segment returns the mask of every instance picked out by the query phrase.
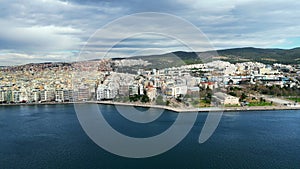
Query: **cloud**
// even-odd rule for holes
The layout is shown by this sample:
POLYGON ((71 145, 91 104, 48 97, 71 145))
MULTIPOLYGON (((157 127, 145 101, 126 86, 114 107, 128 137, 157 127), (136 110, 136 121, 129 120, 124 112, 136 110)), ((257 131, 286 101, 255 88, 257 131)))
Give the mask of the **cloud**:
MULTIPOLYGON (((183 19, 173 15, 153 13, 144 13, 140 14, 136 14, 124 17, 113 22, 99 29, 88 41, 84 49, 84 50, 96 52, 99 51, 103 52, 107 51, 111 54, 104 56, 113 56, 114 51, 124 52, 123 56, 128 56, 128 53, 140 53, 139 50, 144 51, 143 54, 150 51, 149 49, 163 52, 163 53, 180 50, 198 51, 209 50, 213 50, 205 35, 195 26, 183 19)), ((87 56, 80 56, 87 59, 87 56)), ((92 60, 96 58, 88 58, 92 60)))
MULTIPOLYGON (((9 1, 0 1, 0 9, 0 49, 2 52, 0 60, 1 64, 9 65, 9 63, 14 64, 16 58, 25 58, 29 62, 33 62, 52 59, 56 61, 60 59, 52 56, 64 55, 69 58, 76 57, 73 51, 80 50, 94 32, 120 17, 138 12, 163 12, 172 14, 183 18, 195 25, 205 33, 212 44, 217 49, 248 46, 261 47, 295 47, 299 41, 294 40, 300 38, 299 14, 300 2, 295 0, 279 1, 280 0, 269 1, 247 0, 236 1, 220 0, 207 1, 201 0, 181 0, 143 1, 129 0, 125 1, 107 0, 34 0, 26 2, 19 0, 13 0, 9 1), (2 54, 7 51, 6 55, 2 54)), ((89 42, 85 49, 91 51, 84 51, 91 56, 94 51, 96 56, 105 55, 106 48, 110 43, 119 38, 129 34, 134 35, 115 45, 113 51, 111 51, 111 56, 118 56, 136 53, 140 54, 158 52, 187 49, 173 39, 155 35, 151 36, 135 35, 133 34, 136 29, 136 21, 139 21, 138 25, 141 30, 154 30, 157 28, 164 29, 173 34, 184 35, 193 47, 198 50, 206 50, 209 45, 203 46, 202 41, 196 38, 195 33, 190 31, 178 23, 171 24, 167 21, 163 20, 150 24, 143 21, 144 18, 137 18, 137 20, 132 22, 122 23, 112 29, 105 31, 105 36, 93 37, 89 42)))
MULTIPOLYGON (((35 62, 43 59, 34 57, 30 58, 26 57, 32 53, 37 54, 41 53, 41 56, 44 56, 46 60, 58 51, 68 51, 79 50, 86 41, 90 35, 100 27, 107 23, 111 18, 107 16, 119 12, 120 8, 118 7, 102 6, 92 6, 72 3, 55 0, 33 0, 29 2, 14 0, 11 1, 4 1, 0 2, 2 10, 0 10, 1 19, 0 20, 0 50, 5 51, 14 51, 6 54, 5 60, 3 54, 1 57, 1 65, 14 64, 16 56, 26 58, 26 61, 31 62, 35 62)), ((72 51, 68 55, 73 56, 72 51)))
POLYGON ((0 49, 4 50, 10 49, 8 50, 16 49, 24 51, 34 51, 67 50, 72 49, 75 47, 79 47, 81 40, 76 35, 80 34, 83 31, 70 27, 63 27, 51 25, 47 26, 33 26, 29 27, 23 26, 11 26, 14 24, 0 20, 0 24, 3 25, 0 29, 0 49))
POLYGON ((6 50, 0 50, 0 62, 2 66, 17 65, 29 63, 33 63, 50 62, 68 62, 77 55, 78 52, 76 51, 65 51, 46 53, 41 52, 35 53, 27 53, 17 52, 6 50), (24 62, 25 59, 28 62, 24 62))

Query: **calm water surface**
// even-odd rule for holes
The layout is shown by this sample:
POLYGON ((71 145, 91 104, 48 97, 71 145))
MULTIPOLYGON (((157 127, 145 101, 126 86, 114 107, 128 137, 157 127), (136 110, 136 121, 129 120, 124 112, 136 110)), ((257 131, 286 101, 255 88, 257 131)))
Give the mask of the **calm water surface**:
MULTIPOLYGON (((224 113, 221 122, 213 136, 206 142, 202 144, 198 143, 199 134, 206 118, 207 114, 199 114, 197 121, 191 131, 184 140, 170 151, 154 157, 142 159, 132 159, 120 157, 105 151, 92 142, 82 129, 77 119, 76 114, 72 105, 39 105, 35 106, 0 106, 0 169, 25 168, 31 169, 36 168, 66 168, 71 169, 75 168, 96 169, 124 168, 137 169, 182 168, 186 169, 213 168, 228 169, 235 168, 239 169, 244 168, 259 168, 272 169, 280 168, 284 169, 289 168, 300 168, 300 111, 264 111, 242 112, 230 112, 224 113)), ((147 137, 155 135, 163 131, 169 127, 176 118, 177 114, 167 111, 158 119, 151 123, 142 125, 128 122, 117 113, 113 106, 104 105, 100 107, 104 112, 106 118, 115 129, 121 132, 124 132, 131 136, 143 137, 147 137)))

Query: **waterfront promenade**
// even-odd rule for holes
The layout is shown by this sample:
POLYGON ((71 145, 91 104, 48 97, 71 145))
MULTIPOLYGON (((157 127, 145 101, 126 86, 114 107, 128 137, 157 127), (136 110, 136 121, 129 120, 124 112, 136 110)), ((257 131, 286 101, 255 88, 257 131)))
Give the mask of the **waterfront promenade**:
POLYGON ((209 107, 189 108, 177 108, 168 106, 158 105, 143 104, 133 103, 126 103, 107 101, 92 101, 90 102, 85 102, 88 103, 107 104, 111 105, 130 106, 142 107, 149 108, 156 108, 169 110, 180 113, 185 112, 220 112, 225 111, 223 112, 238 111, 253 111, 262 110, 260 111, 267 110, 295 110, 300 109, 300 106, 285 106, 281 105, 275 106, 254 106, 248 107, 250 106, 238 107, 209 107))
POLYGON ((223 112, 244 111, 252 111, 277 110, 296 110, 300 109, 300 106, 287 106, 283 105, 269 106, 246 106, 240 107, 242 106, 236 107, 226 107, 222 106, 218 107, 209 107, 189 108, 185 108, 173 107, 161 105, 144 104, 136 103, 127 103, 108 101, 88 101, 86 102, 54 102, 34 103, 28 103, 0 104, 0 106, 25 106, 42 105, 46 105, 67 104, 103 104, 107 105, 126 106, 131 106, 138 107, 151 108, 164 109, 179 113, 190 112, 223 112))

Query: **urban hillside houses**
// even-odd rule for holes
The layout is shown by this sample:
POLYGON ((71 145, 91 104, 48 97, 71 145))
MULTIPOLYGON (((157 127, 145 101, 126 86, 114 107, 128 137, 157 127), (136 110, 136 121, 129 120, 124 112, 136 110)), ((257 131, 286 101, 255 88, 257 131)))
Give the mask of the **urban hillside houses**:
POLYGON ((100 60, 69 63, 51 63, 31 64, 19 66, 2 68, 0 71, 0 103, 27 103, 56 102, 99 101, 104 100, 133 101, 150 102, 155 103, 158 96, 162 96, 164 103, 170 102, 173 103, 177 102, 182 105, 189 106, 194 105, 203 99, 207 102, 214 101, 218 104, 229 105, 238 105, 242 98, 235 96, 236 93, 228 90, 228 86, 236 86, 243 89, 243 85, 249 85, 269 87, 276 86, 280 88, 290 88, 295 90, 300 88, 299 77, 300 65, 286 65, 280 64, 266 65, 262 63, 254 62, 245 62, 233 64, 225 61, 213 61, 208 63, 187 65, 160 69, 142 69, 146 65, 151 65, 151 63, 141 60, 116 60, 106 59, 100 60), (128 73, 123 70, 128 70, 133 67, 128 73), (213 96, 207 96, 209 91, 213 96))

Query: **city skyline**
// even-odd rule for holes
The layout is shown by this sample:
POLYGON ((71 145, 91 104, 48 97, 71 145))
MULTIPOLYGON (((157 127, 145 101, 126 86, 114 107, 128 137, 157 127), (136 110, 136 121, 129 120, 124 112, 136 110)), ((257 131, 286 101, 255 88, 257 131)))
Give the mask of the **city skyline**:
POLYGON ((223 169, 240 168, 300 168, 300 124, 300 32, 299 15, 300 1, 292 0, 261 1, 257 0, 156 0, 152 1, 140 0, 32 0, 28 1, 16 0, 0 1, 0 132, 0 168, 124 168, 137 169, 170 168, 174 169, 191 168, 223 169))

